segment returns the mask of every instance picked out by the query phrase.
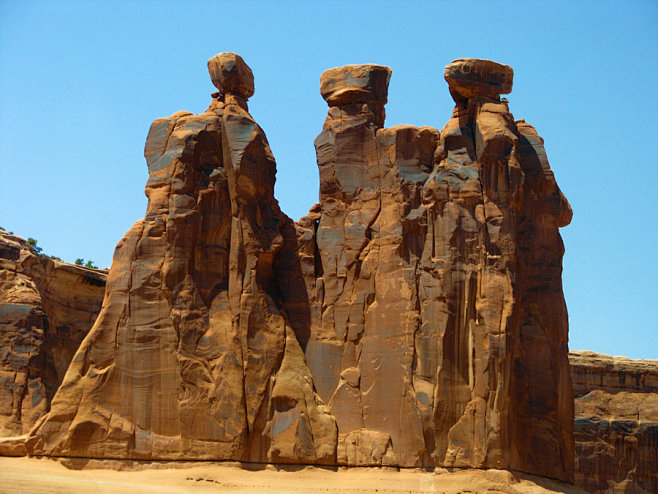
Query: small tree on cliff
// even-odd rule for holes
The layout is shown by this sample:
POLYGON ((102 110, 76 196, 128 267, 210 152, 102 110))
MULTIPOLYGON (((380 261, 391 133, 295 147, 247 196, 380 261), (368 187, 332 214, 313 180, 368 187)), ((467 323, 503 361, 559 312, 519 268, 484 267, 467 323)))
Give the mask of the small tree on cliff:
POLYGON ((30 248, 35 254, 40 255, 42 252, 42 248, 37 245, 37 240, 33 238, 29 238, 28 237, 27 242, 30 247, 30 248))

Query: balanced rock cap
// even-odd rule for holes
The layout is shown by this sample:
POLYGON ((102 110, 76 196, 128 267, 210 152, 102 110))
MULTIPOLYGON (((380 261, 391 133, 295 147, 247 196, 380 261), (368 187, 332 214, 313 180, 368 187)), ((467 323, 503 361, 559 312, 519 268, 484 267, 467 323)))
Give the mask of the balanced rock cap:
POLYGON ((498 98, 502 94, 507 94, 512 91, 513 75, 512 67, 488 60, 480 59, 465 58, 455 60, 445 67, 444 78, 448 82, 451 93, 455 93, 466 99, 474 97, 498 98))
POLYGON ((213 83, 221 94, 232 93, 247 99, 254 94, 254 79, 252 71, 240 56, 231 52, 225 52, 212 57, 208 62, 208 69, 213 83))
POLYGON ((320 91, 322 96, 327 102, 329 107, 353 103, 378 103, 384 105, 387 101, 388 86, 392 71, 390 67, 372 64, 364 64, 362 65, 348 65, 327 70, 322 74, 320 82, 320 91))

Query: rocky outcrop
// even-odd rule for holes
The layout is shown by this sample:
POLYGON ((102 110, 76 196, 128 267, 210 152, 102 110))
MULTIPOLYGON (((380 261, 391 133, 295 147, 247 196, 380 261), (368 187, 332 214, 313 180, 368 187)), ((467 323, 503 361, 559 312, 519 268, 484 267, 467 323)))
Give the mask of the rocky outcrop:
POLYGON ((465 59, 447 66, 445 75, 456 103, 452 119, 441 131, 428 127, 399 126, 383 129, 389 68, 371 65, 343 67, 324 72, 320 89, 330 107, 323 130, 315 141, 320 175, 320 202, 298 225, 302 265, 312 310, 308 342, 302 341, 318 392, 336 418, 339 433, 338 460, 340 464, 511 468, 568 480, 573 463, 571 386, 567 358, 567 320, 560 279, 563 248, 557 229, 569 222, 572 214, 551 173, 540 137, 528 123, 514 120, 500 94, 511 90, 511 68, 493 62, 465 59))
POLYGON ((241 58, 234 54, 222 54, 209 61, 209 69, 218 90, 207 111, 197 116, 183 111, 152 123, 144 150, 150 173, 145 192, 149 200, 145 219, 138 221, 117 246, 107 285, 107 298, 91 332, 78 351, 46 417, 33 432, 28 447, 34 453, 50 455, 162 459, 232 459, 279 462, 334 463, 336 446, 336 423, 316 393, 280 293, 279 283, 294 283, 296 267, 294 223, 281 212, 273 195, 276 166, 264 133, 247 112, 247 99, 253 91, 253 77, 241 58))
POLYGON ((590 493, 639 493, 646 494, 658 492, 658 360, 633 360, 583 351, 570 353, 570 359, 575 396, 576 484, 590 493))
POLYGON ((573 398, 567 358, 567 319, 561 285, 562 243, 557 229, 571 221, 571 209, 554 181, 540 137, 528 123, 514 120, 502 95, 512 90, 512 68, 488 61, 464 59, 447 66, 445 76, 457 107, 443 130, 409 125, 383 128, 390 68, 371 64, 340 67, 323 73, 320 90, 330 109, 316 145, 320 179, 320 202, 296 224, 282 213, 273 195, 276 166, 264 133, 248 113, 247 101, 254 89, 252 72, 240 57, 226 52, 208 61, 211 77, 218 90, 206 112, 196 116, 183 111, 153 123, 144 150, 149 169, 147 213, 119 242, 108 278, 106 298, 96 323, 77 352, 49 412, 32 431, 26 446, 32 454, 139 459, 217 459, 320 464, 466 467, 512 469, 569 481, 573 473, 573 398))
POLYGON ((72 357, 91 327, 100 308, 104 293, 106 273, 100 271, 66 263, 34 253, 24 239, 0 229, 0 438, 19 436, 27 433, 39 418, 48 411, 52 397, 63 379, 72 357))

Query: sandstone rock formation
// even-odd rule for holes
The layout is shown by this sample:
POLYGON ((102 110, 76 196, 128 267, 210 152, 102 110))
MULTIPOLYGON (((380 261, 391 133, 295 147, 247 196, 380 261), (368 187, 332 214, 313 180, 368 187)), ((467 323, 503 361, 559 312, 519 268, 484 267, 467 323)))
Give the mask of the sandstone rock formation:
POLYGON ((464 59, 447 66, 445 75, 457 107, 443 130, 408 125, 383 128, 390 68, 376 65, 352 65, 329 70, 321 77, 321 92, 330 108, 316 145, 320 179, 320 201, 296 225, 281 212, 273 195, 276 165, 264 134, 248 113, 247 100, 254 90, 252 72, 239 56, 225 52, 208 61, 211 78, 218 89, 207 111, 197 116, 181 111, 153 123, 144 150, 149 169, 147 212, 117 246, 101 314, 73 360, 49 412, 32 431, 27 446, 32 454, 110 458, 211 459, 350 465, 438 466, 513 469, 569 481, 573 474, 573 398, 567 358, 567 319, 561 284, 562 243, 557 229, 571 221, 571 209, 555 182, 540 138, 530 124, 514 120, 502 95, 512 90, 512 68, 488 61, 464 59))
POLYGON ((454 62, 445 71, 456 105, 453 116, 441 132, 429 127, 400 126, 382 129, 389 69, 377 66, 349 66, 324 72, 320 88, 330 107, 323 130, 316 140, 320 182, 320 202, 299 224, 299 242, 312 312, 306 354, 318 392, 336 418, 339 433, 338 460, 340 464, 512 468, 568 480, 573 460, 572 431, 572 399, 567 358, 567 319, 561 287, 561 261, 563 249, 557 229, 569 223, 572 214, 551 173, 539 135, 524 121, 515 122, 500 94, 511 90, 511 68, 493 62, 468 59, 454 62))
POLYGON ((105 272, 70 264, 34 254, 24 239, 0 230, 0 439, 26 434, 38 419, 48 411, 52 397, 62 381, 73 355, 91 327, 100 309, 105 287, 105 272))
POLYGON ((453 98, 463 104, 469 99, 476 97, 482 97, 496 99, 502 94, 511 93, 513 82, 513 68, 491 61, 466 58, 467 59, 457 59, 447 66, 444 74, 453 98))
POLYGON ((250 72, 239 56, 225 53, 208 62, 216 86, 221 92, 202 115, 180 112, 152 123, 144 151, 150 171, 146 191, 149 200, 145 219, 138 221, 117 246, 107 285, 107 297, 97 321, 78 352, 45 420, 35 429, 29 447, 32 452, 53 455, 132 458, 199 459, 242 459, 251 461, 333 463, 336 449, 336 423, 317 395, 280 294, 279 283, 294 283, 296 265, 294 223, 280 211, 273 194, 276 166, 265 135, 247 111, 246 98, 253 89, 250 72))
POLYGON ((570 352, 570 359, 575 396, 576 484, 590 493, 611 493, 622 492, 647 494, 658 492, 658 360, 632 360, 621 357, 612 357, 591 352, 570 352))

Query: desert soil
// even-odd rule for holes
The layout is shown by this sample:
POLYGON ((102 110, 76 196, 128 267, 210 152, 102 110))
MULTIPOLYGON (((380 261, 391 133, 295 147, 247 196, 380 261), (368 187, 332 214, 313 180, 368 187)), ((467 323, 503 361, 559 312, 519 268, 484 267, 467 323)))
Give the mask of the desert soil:
POLYGON ((442 471, 430 472, 417 469, 388 469, 372 468, 328 469, 317 467, 278 467, 270 465, 242 465, 233 462, 215 463, 146 463, 106 462, 95 460, 58 460, 46 458, 20 458, 0 457, 0 494, 76 494, 81 493, 104 494, 152 493, 165 494, 191 493, 198 494, 225 492, 230 493, 250 493, 257 492, 280 493, 436 493, 537 493, 556 492, 575 493, 580 491, 547 479, 495 470, 465 470, 452 472, 442 471))

